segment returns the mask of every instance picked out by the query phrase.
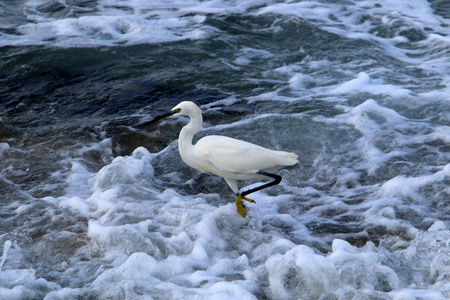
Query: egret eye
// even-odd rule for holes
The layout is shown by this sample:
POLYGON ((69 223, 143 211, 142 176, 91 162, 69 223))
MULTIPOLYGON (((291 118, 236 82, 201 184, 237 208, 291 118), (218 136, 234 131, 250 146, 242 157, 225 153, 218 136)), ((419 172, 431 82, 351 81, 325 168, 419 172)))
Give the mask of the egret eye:
POLYGON ((174 114, 181 112, 181 108, 175 108, 177 109, 173 109, 172 112, 174 114))

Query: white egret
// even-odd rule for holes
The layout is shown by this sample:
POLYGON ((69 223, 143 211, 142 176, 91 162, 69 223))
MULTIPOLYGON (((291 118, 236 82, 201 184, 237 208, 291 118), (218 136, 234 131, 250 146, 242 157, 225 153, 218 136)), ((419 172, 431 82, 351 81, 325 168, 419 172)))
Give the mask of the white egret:
POLYGON ((296 165, 298 156, 295 154, 282 151, 271 150, 251 143, 224 136, 211 135, 201 138, 195 145, 192 143, 193 137, 200 129, 203 121, 201 109, 195 104, 189 101, 183 101, 176 106, 168 113, 150 122, 143 123, 139 125, 146 125, 170 116, 188 116, 190 119, 189 123, 181 129, 178 141, 179 152, 184 162, 188 165, 196 169, 205 173, 211 173, 224 178, 229 186, 237 196, 236 203, 237 211, 242 217, 246 217, 246 211, 242 203, 242 199, 253 203, 256 202, 245 196, 252 193, 280 183, 282 177, 273 173, 286 166, 296 165), (272 177, 272 181, 252 189, 244 191, 239 193, 237 180, 262 180, 272 177))

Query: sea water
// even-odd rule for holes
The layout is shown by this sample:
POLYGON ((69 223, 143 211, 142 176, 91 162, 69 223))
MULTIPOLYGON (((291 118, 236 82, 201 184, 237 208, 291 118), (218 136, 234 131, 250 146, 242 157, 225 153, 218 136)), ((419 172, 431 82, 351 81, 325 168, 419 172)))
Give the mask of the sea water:
MULTIPOLYGON (((296 1, 250 0, 246 1, 42 0, 1 1, 0 7, 0 299, 403 299, 450 299, 450 9, 445 0, 390 1, 386 0, 296 1), (176 140, 185 118, 169 119, 142 129, 136 125, 167 111, 184 99, 193 101, 203 109, 205 122, 197 137, 217 133, 300 155, 298 165, 278 172, 283 178, 280 185, 250 195, 257 203, 247 204, 248 216, 244 219, 236 213, 235 196, 221 178, 197 172, 184 164, 178 153, 176 140)), ((241 186, 258 185, 250 180, 241 186)))

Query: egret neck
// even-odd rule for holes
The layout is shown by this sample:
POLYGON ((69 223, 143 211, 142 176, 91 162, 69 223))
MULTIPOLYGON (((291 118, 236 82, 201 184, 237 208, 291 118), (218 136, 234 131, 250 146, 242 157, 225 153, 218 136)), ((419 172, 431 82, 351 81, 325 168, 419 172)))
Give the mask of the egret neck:
POLYGON ((195 156, 194 146, 192 142, 193 140, 193 136, 199 131, 202 126, 203 120, 202 115, 202 111, 198 108, 196 109, 190 110, 187 114, 190 120, 188 124, 183 127, 180 132, 178 140, 179 153, 182 158, 189 166, 202 170, 202 168, 198 166, 192 158, 195 156))

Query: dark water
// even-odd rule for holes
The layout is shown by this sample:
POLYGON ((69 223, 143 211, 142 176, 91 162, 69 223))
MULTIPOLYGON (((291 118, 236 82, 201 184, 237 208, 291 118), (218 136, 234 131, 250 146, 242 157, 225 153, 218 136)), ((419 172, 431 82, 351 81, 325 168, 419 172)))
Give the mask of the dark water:
POLYGON ((0 192, 0 245, 4 245, 0 262, 0 299, 445 299, 450 296, 449 274, 450 178, 449 31, 448 11, 446 1, 418 1, 413 5, 383 1, 281 2, 273 1, 221 2, 69 1, 5 1, 0 4, 0 192), (157 116, 184 100, 196 102, 204 112, 205 127, 198 135, 220 134, 299 154, 299 165, 280 172, 283 177, 282 185, 255 194, 256 205, 248 205, 249 215, 245 220, 235 213, 234 195, 222 179, 197 172, 184 164, 179 156, 175 140, 186 119, 172 119, 142 129, 136 125, 157 116))

